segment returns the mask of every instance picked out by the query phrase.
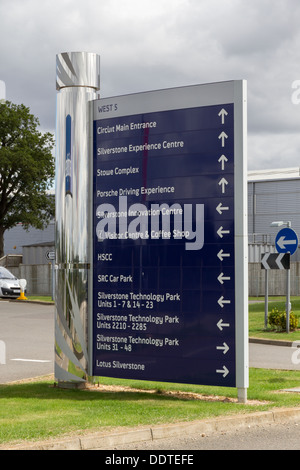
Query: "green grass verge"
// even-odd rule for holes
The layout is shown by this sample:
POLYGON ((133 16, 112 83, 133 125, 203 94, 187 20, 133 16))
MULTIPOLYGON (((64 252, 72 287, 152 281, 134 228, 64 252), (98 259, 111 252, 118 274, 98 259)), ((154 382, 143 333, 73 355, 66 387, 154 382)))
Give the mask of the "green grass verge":
MULTIPOLYGON (((292 311, 298 317, 299 321, 298 329, 289 333, 271 330, 269 324, 265 330, 265 309, 264 298, 252 298, 252 300, 262 300, 258 303, 249 304, 249 336, 254 337, 268 339, 289 341, 292 342, 300 339, 300 297, 291 297, 292 311)), ((274 307, 281 311, 285 311, 285 297, 271 297, 268 302, 268 312, 271 312, 274 307)))
POLYGON ((51 296, 40 296, 28 295, 27 298, 27 300, 37 301, 50 302, 50 303, 53 302, 54 304, 54 301, 53 301, 51 296))
POLYGON ((118 427, 152 425, 163 423, 182 422, 248 412, 261 411, 276 407, 295 407, 300 405, 300 396, 296 393, 275 393, 282 389, 300 386, 300 371, 287 371, 250 369, 250 387, 248 391, 249 404, 239 404, 229 400, 236 397, 236 389, 230 388, 171 384, 101 378, 101 384, 124 385, 141 389, 141 391, 107 391, 63 390, 53 386, 52 381, 42 380, 28 383, 0 385, 0 444, 48 439, 71 434, 79 434, 86 431, 103 431, 118 427), (166 390, 188 392, 214 396, 214 402, 203 399, 191 399, 163 394, 166 390), (264 404, 253 404, 251 400, 258 400, 264 404), (145 393, 150 389, 155 389, 155 393, 145 393), (219 397, 227 397, 225 401, 219 397))

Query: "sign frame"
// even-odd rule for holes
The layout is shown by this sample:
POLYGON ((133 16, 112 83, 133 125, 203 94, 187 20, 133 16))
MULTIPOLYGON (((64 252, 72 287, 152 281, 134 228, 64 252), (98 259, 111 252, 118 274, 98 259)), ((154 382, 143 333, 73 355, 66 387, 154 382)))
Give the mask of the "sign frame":
MULTIPOLYGON (((90 102, 90 168, 93 168, 93 122, 100 118, 96 106, 100 103, 106 118, 138 114, 182 109, 206 106, 220 105, 230 103, 234 103, 234 152, 235 158, 234 181, 234 223, 235 281, 235 343, 236 385, 238 392, 238 401, 245 403, 247 399, 247 389, 249 385, 248 329, 248 241, 247 218, 247 83, 245 79, 235 81, 222 82, 152 91, 106 98, 90 102)), ((93 222, 93 171, 90 171, 90 189, 89 193, 90 249, 89 302, 89 374, 92 375, 93 350, 93 222)))

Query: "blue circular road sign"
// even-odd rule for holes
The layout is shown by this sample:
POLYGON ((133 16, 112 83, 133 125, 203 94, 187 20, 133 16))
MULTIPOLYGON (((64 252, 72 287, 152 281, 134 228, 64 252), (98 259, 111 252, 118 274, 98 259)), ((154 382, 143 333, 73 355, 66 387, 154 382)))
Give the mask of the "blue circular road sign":
POLYGON ((275 241, 275 245, 278 253, 287 253, 294 254, 298 247, 298 237, 296 233, 293 229, 289 228, 285 228, 281 230, 280 230, 277 235, 275 241))

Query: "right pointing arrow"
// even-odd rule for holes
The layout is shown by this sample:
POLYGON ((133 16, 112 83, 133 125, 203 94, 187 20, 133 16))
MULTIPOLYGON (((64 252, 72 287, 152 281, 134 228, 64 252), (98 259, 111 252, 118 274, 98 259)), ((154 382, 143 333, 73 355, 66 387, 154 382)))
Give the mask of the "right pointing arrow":
POLYGON ((216 370, 216 373, 220 373, 223 374, 223 378, 224 378, 228 375, 229 371, 224 364, 223 369, 219 370, 216 370))
POLYGON ((228 352, 229 348, 229 347, 224 341, 223 346, 217 346, 216 349, 219 350, 223 350, 223 353, 224 355, 228 352))

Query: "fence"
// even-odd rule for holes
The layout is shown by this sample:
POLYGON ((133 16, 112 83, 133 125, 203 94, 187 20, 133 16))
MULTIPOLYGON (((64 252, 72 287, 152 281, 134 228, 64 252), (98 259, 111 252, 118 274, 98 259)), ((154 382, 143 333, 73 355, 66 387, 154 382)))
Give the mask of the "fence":
MULTIPOLYGON (((32 295, 52 295, 53 290, 52 279, 53 269, 51 263, 43 265, 27 265, 21 264, 17 267, 11 267, 7 268, 18 278, 23 278, 27 280, 27 294, 32 295)), ((261 263, 248 263, 249 283, 249 289, 248 291, 250 296, 264 296, 265 292, 265 270, 261 269, 261 263)), ((286 270, 269 270, 268 283, 269 291, 269 295, 286 295, 286 270)), ((291 282, 291 295, 296 296, 300 296, 300 262, 291 262, 291 274, 290 278, 291 282)))
POLYGON ((20 279, 26 279, 27 283, 26 291, 28 295, 52 295, 53 291, 53 284, 52 286, 53 279, 52 275, 53 271, 52 263, 42 265, 29 265, 21 264, 17 267, 10 267, 8 268, 14 275, 20 279))
MULTIPOLYGON (((249 279, 249 289, 248 291, 250 296, 263 296, 265 293, 265 270, 261 269, 261 263, 249 263, 248 267, 249 279)), ((287 270, 279 270, 271 269, 268 274, 268 283, 269 295, 286 295, 286 289, 287 270)), ((300 296, 300 262, 291 262, 290 277, 290 294, 294 296, 300 296)))

